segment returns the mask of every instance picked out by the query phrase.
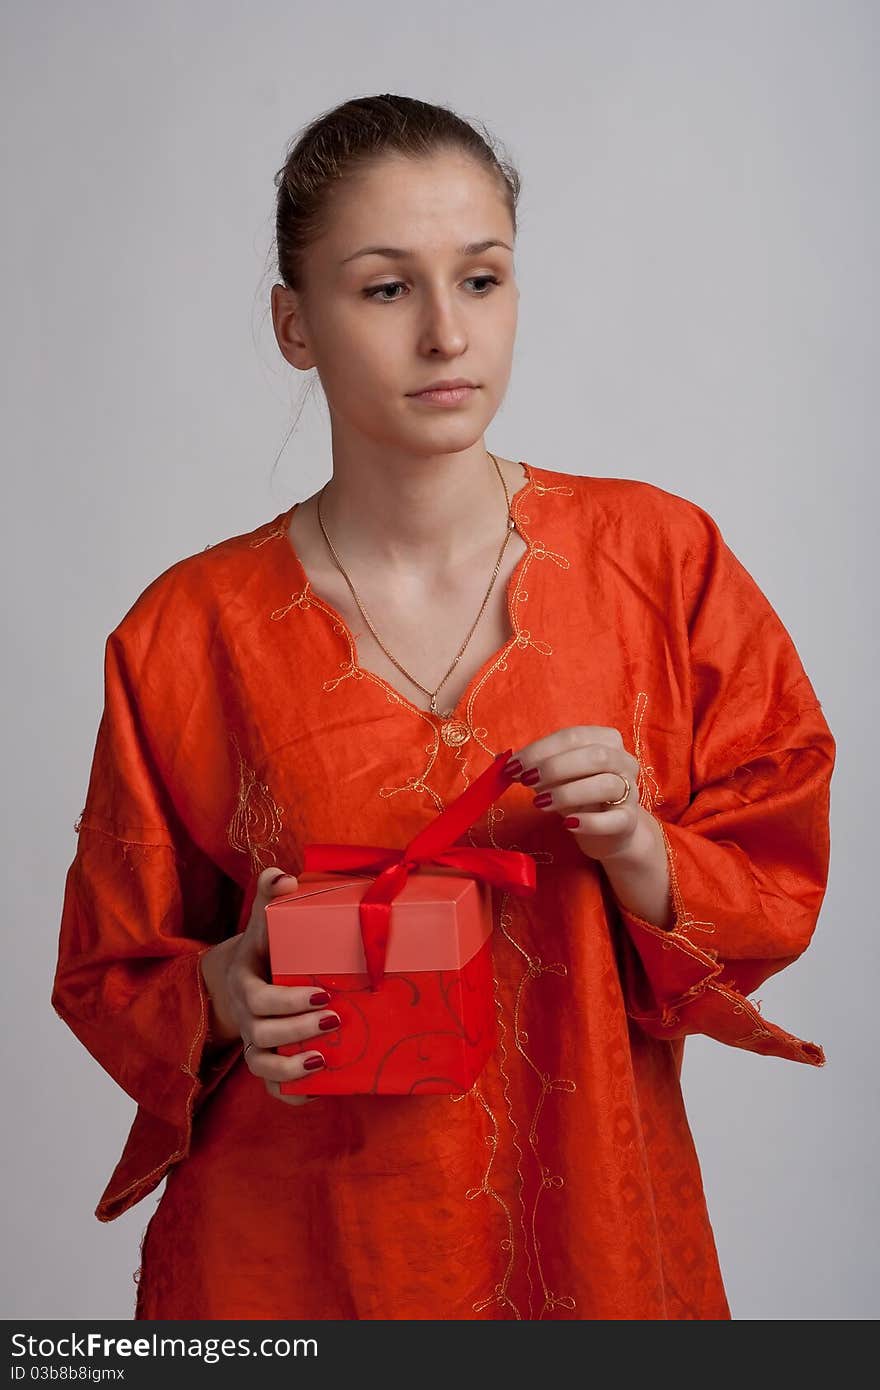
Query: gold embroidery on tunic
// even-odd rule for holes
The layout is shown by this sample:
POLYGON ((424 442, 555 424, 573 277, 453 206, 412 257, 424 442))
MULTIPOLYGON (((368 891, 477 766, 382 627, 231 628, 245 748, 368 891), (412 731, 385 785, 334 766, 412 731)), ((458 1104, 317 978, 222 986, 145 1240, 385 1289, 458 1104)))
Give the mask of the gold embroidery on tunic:
MULTIPOLYGON (((516 1049, 541 1083, 541 1091, 528 1128, 529 1144, 541 1179, 530 1214, 526 1212, 522 1148, 519 1142, 520 1129, 514 1117, 504 1038, 507 1032, 497 979, 495 983, 499 1034, 499 1068, 516 1161, 523 1239, 524 1271, 528 1289, 528 1318, 533 1317, 532 1257, 529 1252, 529 1239, 544 1301, 537 1316, 541 1319, 558 1307, 574 1310, 577 1304, 571 1296, 558 1294, 549 1287, 541 1257, 541 1247, 537 1229, 537 1214, 545 1191, 563 1187, 565 1178, 555 1173, 541 1160, 538 1137, 539 1121, 548 1096, 553 1091, 575 1092, 577 1083, 569 1078, 554 1078, 540 1069, 524 1047, 529 1037, 520 1024, 522 996, 527 983, 548 972, 567 977, 567 968, 563 962, 544 964, 540 957, 532 957, 511 934, 512 917, 507 908, 510 895, 503 892, 500 913, 501 934, 527 964, 515 994, 512 1028, 516 1049)), ((515 646, 522 649, 530 645, 545 655, 552 655, 553 649, 548 642, 533 639, 530 630, 519 626, 516 607, 529 598, 524 582, 531 564, 537 559, 549 559, 563 569, 570 569, 570 559, 523 533, 529 548, 512 597, 514 635, 468 698, 466 717, 480 746, 494 757, 496 753, 484 742, 489 730, 474 727, 474 703, 486 681, 496 670, 507 670, 507 656, 515 646)), ((514 844, 500 845, 495 837, 494 826, 504 818, 504 808, 493 802, 486 814, 488 843, 497 848, 522 848, 514 844)), ((533 491, 538 495, 555 492, 568 497, 575 495, 571 486, 546 487, 531 477, 533 491)), ((507 1274, 493 1296, 473 1306, 478 1311, 494 1299, 502 1303, 512 1268, 509 1264, 507 1274)), ((553 863, 554 855, 548 850, 529 850, 536 862, 553 863)), ((531 520, 525 513, 517 511, 517 525, 531 520)), ((478 845, 472 826, 466 834, 470 844, 478 845)))
POLYGON ((274 610, 270 614, 271 620, 276 621, 283 619, 292 608, 309 609, 312 605, 308 597, 311 583, 307 582, 303 589, 297 593, 291 595, 291 601, 287 604, 274 610))
POLYGON ((204 1040, 208 1019, 207 988, 202 974, 200 960, 207 947, 193 953, 193 957, 199 993, 200 1015, 196 1032, 191 1041, 187 1062, 179 1068, 192 1079, 193 1083, 186 1099, 183 1130, 179 1147, 168 1157, 147 1173, 135 1179, 112 1199, 117 1206, 132 1193, 149 1184, 156 1175, 164 1172, 188 1153, 191 1133, 194 1101, 202 1085, 201 1079, 192 1065, 195 1054, 204 1040))
POLYGON ((441 738, 448 747, 457 747, 469 740, 471 736, 471 730, 466 722, 456 719, 448 719, 442 725, 440 731, 441 738))
MULTIPOLYGON (((531 1211, 530 1230, 535 1262, 545 1301, 537 1315, 538 1321, 557 1306, 572 1310, 577 1306, 572 1296, 555 1294, 548 1285, 540 1255, 541 1244, 537 1234, 537 1215, 542 1196, 547 1189, 558 1189, 564 1186, 564 1177, 555 1173, 542 1161, 538 1145, 538 1123, 548 1095, 553 1091, 575 1092, 577 1088, 576 1082, 569 1078, 553 1078, 539 1067, 522 1045, 528 1041, 528 1034, 520 1025, 522 995, 528 981, 537 979, 548 971, 567 978, 568 969, 563 962, 544 963, 539 956, 532 957, 510 933, 512 918, 506 908, 509 895, 505 893, 502 905, 500 920, 502 934, 527 962, 527 968, 518 985, 514 1003, 513 1034, 516 1048, 541 1084, 541 1093, 531 1119, 528 1138, 541 1180, 531 1211)), ((532 1316, 531 1296, 528 1315, 532 1316)), ((521 1181, 520 1190, 522 1204, 523 1185, 521 1181)))
MULTIPOLYGON (((552 655, 552 647, 545 641, 533 638, 530 630, 519 625, 518 605, 528 600, 525 581, 532 564, 537 560, 549 559, 565 570, 570 568, 570 561, 564 555, 548 549, 543 541, 534 539, 522 529, 521 523, 528 523, 529 519, 515 501, 516 524, 527 545, 511 598, 511 615, 514 632, 491 665, 468 696, 465 718, 477 743, 493 758, 497 753, 484 741, 489 731, 484 727, 474 727, 474 706, 479 695, 486 683, 496 672, 508 670, 508 657, 515 647, 521 650, 532 647, 546 656, 552 655)), ((558 491, 573 495, 572 488, 553 489, 542 487, 531 477, 532 488, 541 492, 558 491)), ((525 489, 516 495, 518 499, 525 497, 525 489)))
POLYGON ((245 761, 234 733, 229 735, 236 748, 239 764, 239 783, 237 804, 227 830, 228 839, 232 849, 249 854, 253 873, 257 876, 273 859, 273 847, 278 843, 282 828, 282 810, 276 804, 267 784, 260 781, 256 773, 245 761))
MULTIPOLYGON (((674 912, 674 922, 667 934, 684 935, 691 927, 710 934, 716 931, 714 922, 696 920, 685 906, 676 871, 674 852, 662 820, 654 814, 653 806, 664 801, 654 775, 654 769, 643 760, 641 728, 648 699, 646 692, 640 691, 637 696, 633 722, 634 753, 639 765, 638 783, 639 787, 639 802, 656 820, 662 834, 666 850, 674 912), (657 791, 652 793, 646 784, 649 776, 657 791)), ((669 949, 674 949, 674 943, 669 942, 669 949)))
POLYGON ((254 538, 249 543, 249 548, 258 548, 273 539, 286 538, 286 524, 290 514, 289 510, 276 525, 267 522, 264 528, 259 528, 254 538))
POLYGON ((404 698, 380 677, 356 665, 356 649, 349 629, 332 608, 318 597, 307 583, 299 593, 292 595, 289 603, 272 611, 270 618, 281 621, 293 608, 307 609, 314 607, 323 612, 330 618, 334 631, 344 638, 349 648, 348 659, 340 663, 343 675, 322 683, 322 690, 332 693, 343 680, 350 678, 372 680, 383 692, 388 702, 397 704, 423 720, 432 736, 432 743, 425 748, 429 759, 422 773, 411 777, 400 787, 381 787, 377 793, 384 798, 406 791, 424 792, 430 797, 438 812, 444 809, 443 801, 424 780, 434 765, 440 745, 440 735, 432 716, 426 711, 421 711, 404 698))
POLYGON ((501 1249, 509 1253, 509 1259, 503 1279, 495 1287, 493 1294, 472 1304, 473 1311, 480 1312, 494 1302, 512 1309, 517 1319, 522 1320, 522 1315, 509 1296, 507 1291, 515 1260, 515 1244, 513 1224, 509 1208, 497 1190, 489 1184, 489 1177, 497 1155, 499 1135, 497 1118, 476 1083, 467 1094, 450 1097, 454 1103, 459 1103, 473 1095, 489 1117, 494 1132, 485 1139, 490 1151, 490 1158, 479 1186, 469 1189, 465 1194, 468 1201, 472 1201, 482 1193, 492 1198, 503 1210, 508 1226, 508 1237, 501 1241, 501 1249))
POLYGON ((648 698, 646 692, 640 691, 637 696, 633 721, 634 753, 639 765, 639 772, 637 782, 639 789, 639 803, 650 812, 655 804, 661 804, 664 800, 655 777, 653 766, 646 764, 642 757, 641 729, 648 698), (648 777, 652 781, 655 791, 651 792, 647 785, 648 777))

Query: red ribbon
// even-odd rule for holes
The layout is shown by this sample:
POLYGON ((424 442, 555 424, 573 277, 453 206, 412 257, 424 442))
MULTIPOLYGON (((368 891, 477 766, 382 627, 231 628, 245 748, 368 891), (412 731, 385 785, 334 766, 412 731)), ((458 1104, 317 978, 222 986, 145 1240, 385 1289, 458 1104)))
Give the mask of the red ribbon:
POLYGON ((534 859, 524 852, 467 846, 450 847, 510 784, 511 778, 502 770, 513 754, 510 748, 498 756, 438 817, 417 833, 403 849, 380 846, 327 843, 308 844, 303 847, 303 869, 350 872, 362 869, 378 874, 359 902, 360 927, 371 990, 377 990, 384 977, 391 917, 391 903, 404 886, 411 871, 429 863, 457 867, 469 874, 520 895, 535 892, 536 883, 534 859))

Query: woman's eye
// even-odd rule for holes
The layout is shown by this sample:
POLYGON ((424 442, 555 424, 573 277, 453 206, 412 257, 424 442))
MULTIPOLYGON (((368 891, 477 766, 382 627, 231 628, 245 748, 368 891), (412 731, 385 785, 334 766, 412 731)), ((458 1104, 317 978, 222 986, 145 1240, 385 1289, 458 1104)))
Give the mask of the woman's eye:
MULTIPOLYGON (((404 282, 388 282, 382 285, 362 291, 365 298, 376 298, 386 292, 400 288, 405 288, 404 282)), ((471 277, 464 283, 483 283, 487 285, 500 285, 501 281, 493 275, 471 277)), ((487 297, 489 290, 485 289, 477 292, 477 297, 487 297)), ((391 303, 401 296, 395 296, 391 299, 383 299, 378 302, 391 303)))

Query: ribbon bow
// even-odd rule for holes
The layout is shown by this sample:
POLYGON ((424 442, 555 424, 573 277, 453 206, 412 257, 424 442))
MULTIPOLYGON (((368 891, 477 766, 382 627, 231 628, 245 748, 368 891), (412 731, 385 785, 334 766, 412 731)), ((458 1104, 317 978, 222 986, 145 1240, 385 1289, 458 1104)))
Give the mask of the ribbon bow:
POLYGON ((508 748, 437 817, 417 834, 403 849, 382 846, 327 843, 306 844, 303 849, 303 869, 350 872, 362 869, 378 874, 359 902, 359 919, 370 987, 375 992, 384 978, 391 916, 391 903, 405 885, 410 872, 430 863, 460 868, 469 875, 522 895, 534 892, 536 884, 534 859, 524 852, 452 845, 509 785, 511 778, 502 771, 513 751, 508 748))

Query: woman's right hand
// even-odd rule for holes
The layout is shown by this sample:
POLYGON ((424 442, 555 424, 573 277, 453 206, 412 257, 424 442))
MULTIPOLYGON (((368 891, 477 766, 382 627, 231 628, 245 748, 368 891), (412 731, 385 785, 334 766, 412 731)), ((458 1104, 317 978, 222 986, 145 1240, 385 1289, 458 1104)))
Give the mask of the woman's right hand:
POLYGON ((253 1074, 262 1078, 268 1093, 284 1103, 297 1106, 320 1097, 280 1094, 280 1081, 305 1077, 324 1066, 322 1053, 305 1051, 288 1057, 272 1050, 280 1045, 318 1036, 339 1026, 339 1015, 325 1007, 330 996, 312 986, 283 986, 271 984, 266 907, 273 898, 294 891, 298 879, 271 866, 261 872, 250 917, 245 930, 209 949, 201 957, 202 972, 212 1004, 211 1037, 217 1042, 244 1040, 246 1064, 253 1074))

